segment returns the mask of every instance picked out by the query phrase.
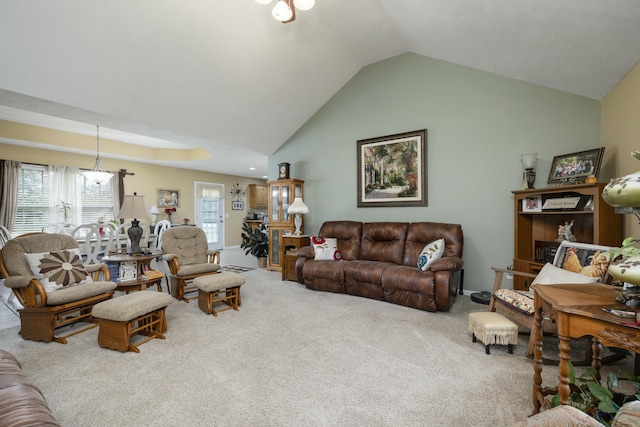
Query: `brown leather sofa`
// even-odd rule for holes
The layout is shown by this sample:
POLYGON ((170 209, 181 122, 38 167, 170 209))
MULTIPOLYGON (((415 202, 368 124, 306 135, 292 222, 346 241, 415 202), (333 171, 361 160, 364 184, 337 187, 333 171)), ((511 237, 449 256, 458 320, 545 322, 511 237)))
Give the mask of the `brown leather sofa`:
POLYGON ((342 257, 340 261, 314 260, 314 248, 310 246, 299 249, 296 264, 297 280, 309 289, 356 295, 390 302, 432 312, 448 310, 453 303, 460 284, 460 271, 462 267, 463 235, 461 225, 429 222, 406 223, 396 222, 380 222, 364 223, 352 221, 330 221, 324 223, 318 233, 319 238, 336 238, 342 257), (418 257, 426 244, 441 238, 445 239, 445 251, 443 256, 432 264, 428 271, 421 271, 417 266, 418 257))
POLYGON ((8 352, 0 350, 0 426, 37 426, 60 426, 51 413, 44 397, 38 388, 24 373, 19 362, 8 352))

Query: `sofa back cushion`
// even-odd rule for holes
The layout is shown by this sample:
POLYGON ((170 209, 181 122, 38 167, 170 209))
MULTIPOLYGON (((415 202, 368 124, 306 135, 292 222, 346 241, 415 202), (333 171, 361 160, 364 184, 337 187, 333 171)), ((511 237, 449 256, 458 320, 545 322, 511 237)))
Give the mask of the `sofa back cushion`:
MULTIPOLYGON (((362 230, 362 239, 360 255, 360 259, 374 261, 389 262, 402 265, 407 234, 408 223, 388 222, 375 222, 371 223, 364 223, 362 230)), ((413 265, 417 267, 417 257, 413 265)))
POLYGON ((41 233, 31 233, 33 234, 22 235, 8 241, 2 251, 3 264, 11 276, 32 276, 33 274, 25 254, 32 253, 39 253, 69 250, 78 250, 78 244, 74 238, 68 235, 61 234, 41 233))
POLYGON ((405 250, 402 264, 408 266, 417 266, 418 258, 422 250, 426 244, 441 238, 445 240, 445 247, 443 257, 451 256, 462 257, 463 243, 463 232, 460 224, 453 224, 429 222, 416 222, 408 225, 405 250))
POLYGON ((317 235, 324 238, 336 238, 338 241, 338 249, 342 255, 342 259, 347 261, 359 259, 360 253, 361 238, 363 225, 361 222, 349 221, 326 221, 321 227, 317 235))

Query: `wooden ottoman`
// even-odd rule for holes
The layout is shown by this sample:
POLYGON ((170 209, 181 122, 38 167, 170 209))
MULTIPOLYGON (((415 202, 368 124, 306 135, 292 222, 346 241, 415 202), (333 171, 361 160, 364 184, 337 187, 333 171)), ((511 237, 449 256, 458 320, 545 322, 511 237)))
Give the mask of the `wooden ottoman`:
POLYGON ((171 303, 173 299, 170 295, 151 291, 140 291, 121 296, 95 305, 92 310, 92 316, 98 320, 99 330, 98 342, 101 347, 122 351, 130 351, 139 353, 138 346, 154 338, 165 338, 162 332, 166 331, 167 327, 165 312, 167 305, 171 303), (148 337, 132 345, 130 339, 137 334, 148 337))
POLYGON ((246 282, 241 275, 236 273, 224 271, 197 277, 193 280, 193 284, 198 288, 198 305, 203 312, 217 316, 217 313, 231 309, 238 310, 241 301, 240 294, 240 286, 246 282), (226 303, 226 308, 215 310, 214 307, 226 303))
POLYGON ((515 323, 498 313, 486 311, 488 312, 473 312, 468 315, 469 322, 468 329, 472 334, 472 342, 476 342, 478 338, 485 346, 486 354, 490 354, 490 344, 508 345, 508 353, 513 355, 513 345, 518 343, 518 327, 515 323))

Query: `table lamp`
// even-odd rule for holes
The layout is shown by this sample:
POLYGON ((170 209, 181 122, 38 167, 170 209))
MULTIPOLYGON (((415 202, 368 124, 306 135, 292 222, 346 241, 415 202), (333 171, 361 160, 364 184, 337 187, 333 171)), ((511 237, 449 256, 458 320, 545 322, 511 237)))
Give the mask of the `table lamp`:
POLYGON ((131 243, 131 247, 129 255, 141 254, 144 253, 139 244, 141 238, 143 234, 143 230, 139 225, 137 218, 143 218, 148 216, 148 212, 145 201, 145 196, 138 196, 136 192, 132 195, 125 195, 118 217, 121 219, 133 218, 131 225, 127 232, 131 243))
POLYGON ((536 178, 536 174, 534 170, 537 160, 537 153, 529 153, 521 155, 521 159, 523 166, 525 170, 523 173, 523 189, 534 189, 533 183, 534 184, 536 178))
POLYGON ((296 229, 294 233, 295 236, 299 236, 302 234, 301 229, 302 223, 302 219, 301 214, 305 214, 309 213, 309 209, 304 203, 300 197, 296 197, 291 205, 287 208, 287 213, 291 214, 295 214, 294 222, 296 229))
POLYGON ((152 205, 150 208, 150 214, 151 222, 152 226, 155 226, 156 222, 156 215, 160 213, 157 206, 156 205, 152 205))

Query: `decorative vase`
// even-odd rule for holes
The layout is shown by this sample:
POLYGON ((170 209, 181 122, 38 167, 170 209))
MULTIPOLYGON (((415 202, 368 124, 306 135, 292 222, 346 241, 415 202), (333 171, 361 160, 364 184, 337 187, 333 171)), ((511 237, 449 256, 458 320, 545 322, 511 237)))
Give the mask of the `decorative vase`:
POLYGON ((617 261, 610 264, 608 268, 609 274, 617 280, 631 284, 636 286, 640 286, 640 255, 633 255, 621 261, 617 261))
MULTIPOLYGON (((603 199, 610 205, 614 207, 640 207, 640 171, 634 173, 610 180, 610 182, 604 187, 602 195, 603 199)), ((637 151, 630 154, 635 158, 640 159, 640 151, 637 151)))

